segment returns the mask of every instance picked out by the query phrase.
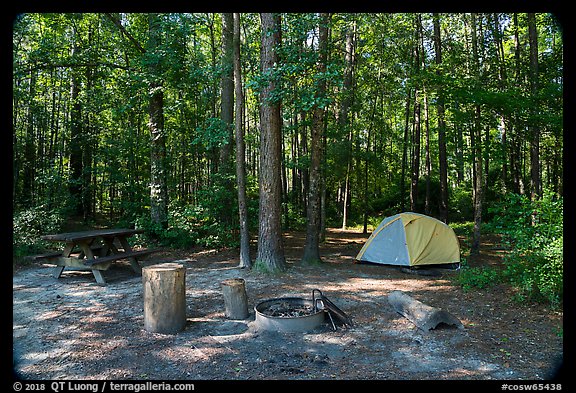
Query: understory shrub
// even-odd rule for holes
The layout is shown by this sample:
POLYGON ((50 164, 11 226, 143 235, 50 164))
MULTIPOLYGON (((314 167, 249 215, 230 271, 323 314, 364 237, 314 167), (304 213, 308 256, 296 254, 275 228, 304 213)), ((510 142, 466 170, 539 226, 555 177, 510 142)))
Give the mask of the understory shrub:
POLYGON ((523 301, 531 301, 546 302, 555 307, 561 307, 563 298, 563 198, 555 196, 552 192, 546 191, 540 200, 532 201, 525 195, 508 194, 504 200, 492 208, 491 212, 495 215, 490 225, 494 231, 502 234, 504 242, 510 247, 511 251, 505 258, 505 267, 503 276, 519 290, 517 298, 523 301))
POLYGON ((482 289, 487 288, 493 285, 497 282, 498 278, 498 272, 494 268, 490 267, 465 267, 460 270, 457 280, 464 290, 467 291, 474 287, 482 289))
POLYGON ((33 207, 14 212, 13 217, 13 256, 17 258, 28 255, 41 252, 45 249, 46 245, 40 238, 42 235, 59 232, 65 220, 65 214, 63 210, 58 208, 49 208, 43 205, 33 207))

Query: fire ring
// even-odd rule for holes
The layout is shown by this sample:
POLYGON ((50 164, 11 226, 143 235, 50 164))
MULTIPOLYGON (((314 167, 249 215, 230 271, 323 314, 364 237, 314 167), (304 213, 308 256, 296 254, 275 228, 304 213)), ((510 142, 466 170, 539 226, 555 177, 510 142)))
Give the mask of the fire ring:
POLYGON ((313 301, 295 297, 285 297, 283 298, 276 298, 263 301, 255 306, 255 322, 257 327, 266 330, 285 332, 307 332, 314 329, 324 322, 325 318, 325 312, 323 308, 315 306, 313 301))

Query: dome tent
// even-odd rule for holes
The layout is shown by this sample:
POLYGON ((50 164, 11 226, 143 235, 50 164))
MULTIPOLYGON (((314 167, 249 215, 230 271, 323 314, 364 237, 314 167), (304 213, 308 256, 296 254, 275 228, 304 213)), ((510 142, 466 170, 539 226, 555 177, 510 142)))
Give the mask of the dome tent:
POLYGON ((459 263, 460 259, 459 241, 451 227, 432 217, 417 213, 409 212, 404 212, 383 219, 368 239, 356 257, 356 260, 360 261, 390 265, 409 266, 420 266, 459 263))

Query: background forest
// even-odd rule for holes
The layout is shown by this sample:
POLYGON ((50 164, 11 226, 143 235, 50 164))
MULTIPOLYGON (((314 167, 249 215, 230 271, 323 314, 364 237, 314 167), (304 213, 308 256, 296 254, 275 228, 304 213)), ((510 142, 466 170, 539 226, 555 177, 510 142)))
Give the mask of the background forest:
POLYGON ((562 296, 563 188, 563 29, 554 15, 517 13, 461 14, 394 13, 298 14, 172 14, 45 14, 20 14, 13 23, 13 197, 15 254, 23 255, 42 249, 38 235, 61 230, 73 219, 91 225, 140 227, 146 229, 146 239, 175 247, 241 245, 241 229, 255 237, 264 218, 276 215, 282 229, 307 230, 307 246, 321 241, 323 227, 356 227, 369 231, 382 217, 407 210, 429 214, 451 224, 471 223, 471 250, 477 250, 482 227, 501 233, 513 249, 507 273, 528 292, 559 304, 562 296), (263 194, 269 183, 278 200, 269 213, 262 213, 263 194), (279 150, 266 150, 271 140, 279 150))

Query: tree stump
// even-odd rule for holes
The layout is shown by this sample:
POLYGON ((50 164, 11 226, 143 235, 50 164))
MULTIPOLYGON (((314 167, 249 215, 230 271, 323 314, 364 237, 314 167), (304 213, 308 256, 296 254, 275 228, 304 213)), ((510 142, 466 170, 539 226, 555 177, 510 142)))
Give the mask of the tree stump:
POLYGON ((229 319, 246 319, 248 315, 247 297, 245 289, 245 280, 240 278, 233 279, 229 279, 221 282, 222 290, 224 298, 225 310, 225 316, 229 319))
POLYGON ((175 263, 163 263, 142 268, 142 277, 144 290, 144 326, 146 331, 168 334, 174 334, 184 329, 186 322, 186 309, 185 280, 186 270, 183 265, 175 263))
POLYGON ((441 309, 427 305, 415 299, 401 291, 392 291, 388 296, 388 301, 396 311, 411 321, 419 328, 425 331, 436 328, 441 323, 463 329, 464 327, 460 321, 456 317, 441 309))

